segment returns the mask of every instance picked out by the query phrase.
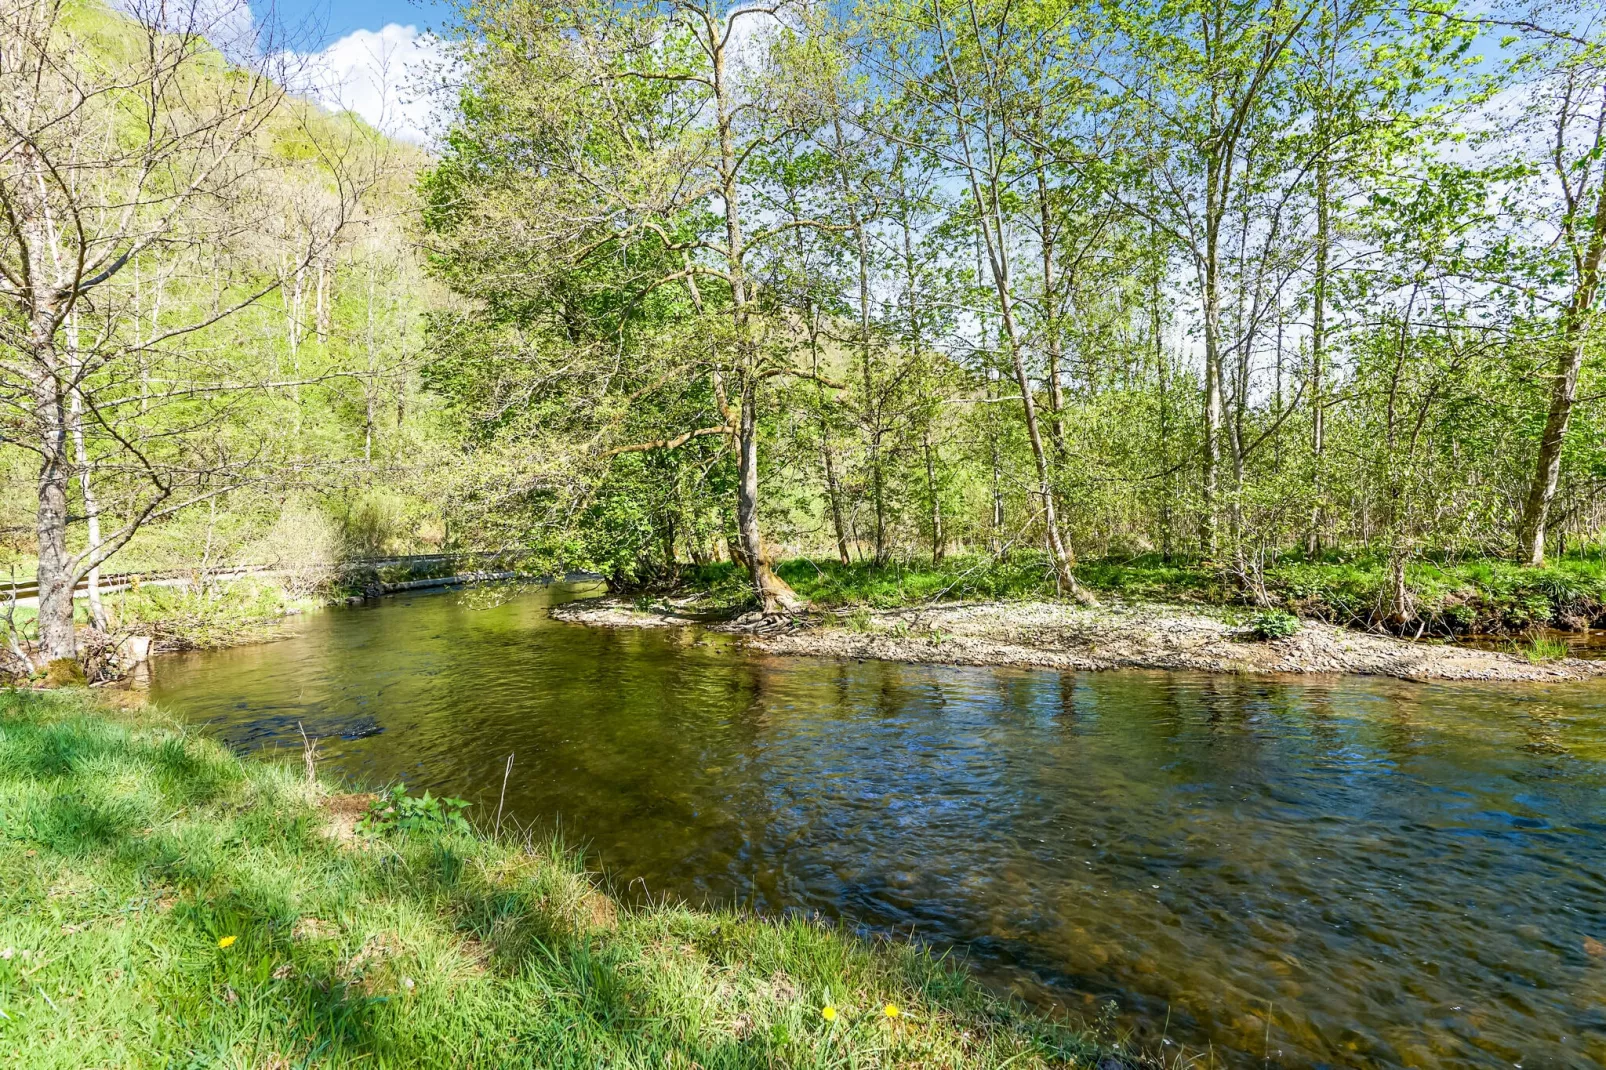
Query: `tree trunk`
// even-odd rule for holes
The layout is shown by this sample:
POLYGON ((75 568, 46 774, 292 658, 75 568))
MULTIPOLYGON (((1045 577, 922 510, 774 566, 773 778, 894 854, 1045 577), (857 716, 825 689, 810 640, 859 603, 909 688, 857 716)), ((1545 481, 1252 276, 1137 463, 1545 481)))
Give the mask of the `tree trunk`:
POLYGON ((1316 201, 1317 225, 1311 337, 1312 355, 1309 386, 1311 414, 1312 490, 1315 498, 1307 544, 1307 555, 1315 556, 1322 548, 1322 529, 1325 522, 1323 499, 1325 432, 1325 360, 1326 326, 1325 321, 1329 247, 1328 169, 1324 144, 1316 167, 1316 201))
MULTIPOLYGON (((961 127, 959 140, 981 235, 985 245, 999 307, 1001 332, 1010 354, 1017 385, 1021 391, 1022 409, 1038 476, 1038 494, 1043 506, 1047 541, 1060 591, 1088 604, 1095 601, 1074 579, 1074 563, 1059 530, 1051 471, 1043 445, 1031 383, 1025 367, 1014 317, 1009 241, 1004 222, 1003 198, 1005 193, 999 170, 1000 156, 991 124, 982 124, 986 146, 986 168, 979 167, 972 153, 969 130, 961 127)), ((956 115, 964 111, 950 55, 945 52, 956 115)))
POLYGON ((1073 572, 1074 562, 1060 533, 1050 464, 1043 443, 1031 381, 1025 366, 1015 320, 1012 287, 995 182, 991 206, 984 199, 973 169, 972 188, 978 210, 983 213, 983 227, 1000 314, 1000 333, 1009 351, 1016 384, 1021 392, 1022 410, 1038 478, 1038 496, 1042 504, 1047 546, 1054 565, 1057 583, 1061 591, 1084 602, 1095 601, 1077 583, 1073 572))
POLYGON ((675 520, 675 510, 667 505, 662 512, 662 521, 660 533, 661 543, 666 569, 670 575, 678 575, 678 563, 676 551, 676 541, 677 534, 675 520))
POLYGON ((789 586, 773 572, 763 548, 759 519, 759 493, 756 412, 756 385, 750 381, 743 384, 740 407, 739 442, 738 530, 742 554, 755 591, 765 612, 792 611, 802 607, 802 601, 789 586))
POLYGON ((36 376, 34 405, 41 465, 37 483, 38 625, 41 654, 46 661, 77 658, 77 651, 73 617, 73 588, 72 559, 67 547, 68 497, 71 464, 68 452, 68 419, 60 382, 54 374, 54 345, 49 336, 35 337, 36 376))
POLYGON ((1575 292, 1565 314, 1564 345, 1558 361, 1546 423, 1541 438, 1535 471, 1519 527, 1519 558, 1536 567, 1544 564, 1547 519, 1559 480, 1563 444, 1575 401, 1579 376, 1584 360, 1591 310, 1599 288, 1601 264, 1606 248, 1606 174, 1602 174, 1586 248, 1577 260, 1575 292))
POLYGON ((24 139, 16 152, 21 178, 12 224, 26 237, 23 250, 29 285, 26 295, 26 356, 31 379, 33 431, 40 457, 36 513, 38 606, 37 621, 41 656, 47 661, 77 658, 73 613, 74 563, 67 547, 68 499, 72 465, 68 442, 70 432, 64 374, 57 339, 62 309, 54 303, 60 288, 57 269, 49 251, 57 248, 50 222, 50 207, 46 200, 47 168, 32 144, 24 139))
MULTIPOLYGON (((1002 489, 1002 458, 1000 446, 1000 431, 997 425, 997 406, 990 404, 986 406, 990 434, 987 435, 990 467, 990 498, 991 502, 988 547, 989 555, 995 558, 1001 558, 1005 551, 1003 532, 1005 524, 1005 510, 1002 489)), ((990 401, 997 396, 994 377, 989 373, 987 395, 990 401)))
POLYGON ((805 322, 807 326, 811 358, 811 369, 815 377, 814 383, 820 428, 820 451, 827 495, 840 563, 845 566, 851 564, 848 536, 843 514, 841 489, 836 473, 834 456, 831 446, 830 423, 826 416, 827 404, 823 387, 819 381, 820 369, 819 323, 818 314, 811 296, 805 309, 805 322))
MULTIPOLYGON (((1174 490, 1170 459, 1172 454, 1170 440, 1171 427, 1169 365, 1163 342, 1163 312, 1161 304, 1161 281, 1164 270, 1158 246, 1154 250, 1156 260, 1150 282, 1150 327, 1156 370, 1158 393, 1158 422, 1160 462, 1162 473, 1160 506, 1159 511, 1161 550, 1162 557, 1169 561, 1173 551, 1172 510, 1174 490)), ((1158 242, 1151 227, 1150 243, 1158 242)))
POLYGON ((1048 458, 1043 443, 1030 381, 1017 339, 1012 307, 1006 285, 999 287, 1003 330, 1008 343, 1017 385, 1022 393, 1023 413, 1038 477, 1038 493, 1043 506, 1047 545, 1055 567, 1056 578, 1061 591, 1086 603, 1095 602, 1092 596, 1081 589, 1074 576, 1074 561, 1061 535, 1055 508, 1055 497, 1048 458))
POLYGON ((1217 187, 1219 165, 1212 159, 1207 165, 1206 242, 1202 299, 1205 343, 1204 437, 1202 466, 1203 514, 1201 521, 1201 540, 1206 556, 1214 556, 1218 548, 1217 510, 1220 439, 1223 427, 1222 364, 1220 345, 1220 308, 1218 251, 1220 223, 1219 198, 1217 187))
POLYGON ((750 333, 747 281, 745 277, 745 249, 740 213, 738 172, 740 165, 734 139, 734 112, 725 75, 725 49, 728 39, 707 23, 705 44, 713 64, 713 83, 720 154, 719 167, 727 244, 726 255, 741 392, 736 443, 739 473, 737 523, 741 554, 751 579, 752 589, 766 613, 801 608, 802 600, 772 571, 764 553, 760 528, 757 426, 757 359, 750 333))
POLYGON ((839 120, 833 120, 835 135, 839 182, 854 234, 857 261, 861 374, 863 383, 868 452, 874 517, 874 563, 877 568, 886 566, 890 556, 886 518, 884 476, 881 452, 881 409, 875 387, 872 354, 869 250, 863 222, 852 194, 845 169, 841 165, 845 152, 845 142, 839 120))
POLYGON ((1049 389, 1050 435, 1057 459, 1063 460, 1066 454, 1063 426, 1064 397, 1061 375, 1063 357, 1056 303, 1057 295, 1054 274, 1054 246, 1051 209, 1043 169, 1040 163, 1036 170, 1036 177, 1040 214, 1043 285, 1043 324, 1046 342, 1047 364, 1045 371, 1049 389))
POLYGON ((745 571, 750 571, 747 559, 741 543, 740 534, 738 530, 726 527, 724 531, 725 546, 730 560, 733 564, 745 571))
POLYGON ((1390 570, 1389 603, 1386 609, 1386 620, 1397 629, 1402 629, 1407 624, 1416 620, 1414 600, 1406 580, 1407 553, 1399 548, 1394 548, 1390 555, 1390 570))
POLYGON ((1518 547, 1520 560, 1535 567, 1545 564, 1545 547, 1548 515, 1559 480, 1563 444, 1569 424, 1584 356, 1584 341, 1581 332, 1579 337, 1569 337, 1558 360, 1546 422, 1541 437, 1535 471, 1519 526, 1518 547))
POLYGON ((922 433, 922 440, 930 501, 930 522, 932 534, 932 560, 934 565, 940 564, 944 559, 946 551, 946 544, 940 499, 935 479, 934 453, 930 440, 929 431, 922 433))
POLYGON ((847 534, 843 516, 839 484, 835 473, 833 456, 825 437, 825 431, 822 425, 822 438, 821 453, 837 549, 840 563, 845 566, 851 564, 851 559, 847 534))

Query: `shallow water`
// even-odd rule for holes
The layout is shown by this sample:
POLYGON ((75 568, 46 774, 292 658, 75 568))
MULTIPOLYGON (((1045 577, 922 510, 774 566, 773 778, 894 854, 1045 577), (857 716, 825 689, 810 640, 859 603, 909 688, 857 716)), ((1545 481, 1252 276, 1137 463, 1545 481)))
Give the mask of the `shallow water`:
POLYGON ((1217 1065, 1388 1067, 1574 1067, 1606 1064, 1606 686, 1428 686, 1353 678, 1270 680, 1176 673, 1060 673, 768 658, 690 631, 594 630, 547 620, 545 591, 482 610, 447 592, 309 615, 280 643, 160 659, 153 671, 153 697, 243 747, 298 746, 297 720, 319 736, 326 769, 468 797, 494 813, 506 755, 516 753, 506 812, 521 823, 562 827, 621 887, 776 911, 803 908, 958 948, 988 980, 1088 1015, 1110 998, 1144 1042, 1213 1049, 1217 1065))

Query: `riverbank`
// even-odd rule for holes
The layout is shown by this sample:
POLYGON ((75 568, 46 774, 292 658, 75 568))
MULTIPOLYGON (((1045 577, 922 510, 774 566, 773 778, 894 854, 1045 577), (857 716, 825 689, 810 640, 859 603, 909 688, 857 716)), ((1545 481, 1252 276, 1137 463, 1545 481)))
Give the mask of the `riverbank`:
POLYGON ((547 840, 476 834, 420 802, 408 806, 413 831, 356 829, 369 799, 306 775, 300 764, 242 759, 147 707, 106 708, 106 693, 0 693, 0 981, 0 1048, 16 1066, 188 1065, 200 1062, 259 1067, 375 1065, 536 1067, 1125 1066, 1087 1036, 990 995, 950 963, 903 944, 866 942, 810 920, 694 910, 668 903, 629 907, 607 895, 574 855, 547 840))
MULTIPOLYGON (((511 568, 491 554, 441 555, 355 563, 313 571, 238 567, 202 575, 161 574, 159 579, 143 582, 138 574, 124 574, 99 595, 105 629, 96 628, 88 599, 81 591, 76 605, 81 669, 90 682, 106 682, 127 676, 152 653, 216 649, 267 641, 281 635, 280 626, 290 618, 333 605, 353 605, 389 595, 460 586, 550 582, 552 578, 511 568)), ((0 682, 40 682, 47 679, 47 667, 35 649, 34 605, 16 597, 0 620, 0 682)), ((600 581, 596 574, 574 572, 563 577, 568 583, 600 581)))
MULTIPOLYGON (((1336 552, 1313 559, 1290 554, 1268 564, 1263 571, 1264 594, 1271 607, 1302 617, 1361 631, 1385 631, 1417 638, 1528 637, 1540 630, 1578 631, 1606 625, 1606 560, 1596 554, 1561 557, 1538 569, 1495 558, 1418 559, 1405 566, 1407 613, 1399 619, 1395 615, 1392 569, 1385 559, 1367 554, 1341 555, 1336 552)), ((795 558, 776 564, 776 572, 816 608, 836 610, 860 606, 876 609, 906 608, 945 601, 1052 601, 1059 597, 1052 568, 1040 553, 1019 550, 1002 560, 985 555, 954 556, 933 566, 929 561, 843 564, 833 559, 795 558)), ((1257 609, 1242 583, 1211 562, 1150 554, 1083 561, 1075 568, 1078 583, 1101 599, 1225 608, 1257 609)), ((681 568, 671 583, 650 593, 689 598, 706 608, 734 606, 747 598, 744 577, 727 564, 681 568)))
POLYGON ((981 666, 1010 666, 1074 670, 1136 668, 1260 674, 1364 674, 1416 680, 1553 681, 1592 679, 1606 674, 1606 662, 1566 658, 1541 658, 1360 632, 1319 621, 1256 617, 1244 611, 1107 598, 1097 607, 1038 601, 943 602, 896 608, 819 611, 787 619, 763 619, 751 614, 722 620, 708 617, 697 597, 638 602, 607 598, 583 600, 552 607, 553 618, 570 623, 609 627, 656 627, 698 625, 741 635, 750 647, 773 654, 981 666), (1292 634, 1274 634, 1290 626, 1292 634))
POLYGON ((270 638, 274 628, 288 618, 331 605, 351 605, 392 594, 452 586, 516 581, 532 578, 482 554, 463 557, 432 555, 420 558, 346 564, 308 573, 285 570, 272 570, 214 580, 201 578, 162 584, 136 584, 105 599, 115 629, 148 636, 155 652, 221 648, 270 638))

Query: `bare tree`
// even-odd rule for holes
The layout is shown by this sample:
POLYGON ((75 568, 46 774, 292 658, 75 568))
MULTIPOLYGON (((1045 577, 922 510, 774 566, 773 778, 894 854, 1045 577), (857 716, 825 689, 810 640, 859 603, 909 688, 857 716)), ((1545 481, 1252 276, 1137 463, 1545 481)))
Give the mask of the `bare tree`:
MULTIPOLYGON (((228 29, 215 7, 139 0, 127 18, 54 0, 0 0, 0 307, 0 439, 36 453, 40 653, 46 659, 75 658, 72 589, 147 522, 224 491, 238 468, 213 447, 198 453, 170 448, 216 421, 189 408, 157 431, 154 426, 164 400, 192 402, 245 387, 227 360, 179 362, 186 345, 271 291, 278 282, 230 270, 235 256, 263 238, 262 208, 283 157, 272 153, 273 122, 283 121, 322 157, 332 189, 317 236, 295 254, 309 263, 346 217, 356 197, 335 156, 305 121, 311 106, 287 101, 283 51, 266 36, 246 44, 246 58, 227 58, 207 38, 228 29), (162 264, 204 254, 211 299, 170 304, 165 320, 145 322, 138 302, 129 299, 140 263, 162 275, 162 264), (96 463, 131 487, 111 525, 76 551, 69 544, 74 476, 90 489, 84 466, 96 463), (151 364, 165 360, 167 372, 153 382, 151 364), (86 452, 75 449, 81 435, 96 443, 86 452)), ((84 506, 99 527, 109 525, 91 490, 84 506)))

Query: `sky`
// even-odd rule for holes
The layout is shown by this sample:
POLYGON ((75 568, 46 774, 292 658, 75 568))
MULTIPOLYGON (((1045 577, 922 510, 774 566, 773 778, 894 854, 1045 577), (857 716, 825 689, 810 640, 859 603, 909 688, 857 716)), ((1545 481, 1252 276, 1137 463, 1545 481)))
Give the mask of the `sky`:
POLYGON ((279 21, 291 27, 305 27, 315 34, 312 45, 324 47, 359 30, 379 32, 389 25, 414 26, 421 31, 439 21, 443 11, 442 7, 427 0, 251 0, 250 7, 259 20, 271 14, 279 21))
POLYGON ((438 63, 442 52, 426 31, 445 16, 445 8, 428 0, 249 0, 251 16, 258 25, 270 21, 284 29, 286 46, 306 60, 306 92, 330 108, 352 110, 387 134, 418 143, 427 143, 431 127, 431 104, 416 88, 431 63, 438 63))

